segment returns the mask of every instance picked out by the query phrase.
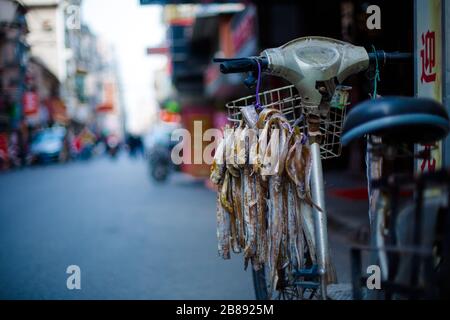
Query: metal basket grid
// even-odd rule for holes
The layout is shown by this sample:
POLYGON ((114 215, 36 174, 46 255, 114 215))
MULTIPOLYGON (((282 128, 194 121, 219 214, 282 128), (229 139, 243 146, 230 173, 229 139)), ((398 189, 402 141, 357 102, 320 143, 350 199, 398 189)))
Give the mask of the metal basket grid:
MULTIPOLYGON (((340 139, 344 120, 346 113, 346 107, 348 104, 348 87, 338 87, 332 102, 326 113, 321 115, 320 129, 322 134, 321 151, 321 159, 327 159, 337 157, 341 155, 341 144, 340 139)), ((303 105, 297 90, 293 85, 289 85, 259 93, 260 103, 263 108, 272 108, 280 110, 290 123, 292 125, 303 116, 303 120, 313 110, 318 108, 303 105)), ((237 125, 242 119, 240 108, 243 107, 256 104, 256 95, 252 95, 229 102, 225 105, 228 112, 228 120, 237 125)), ((298 125, 306 135, 305 120, 298 125)))

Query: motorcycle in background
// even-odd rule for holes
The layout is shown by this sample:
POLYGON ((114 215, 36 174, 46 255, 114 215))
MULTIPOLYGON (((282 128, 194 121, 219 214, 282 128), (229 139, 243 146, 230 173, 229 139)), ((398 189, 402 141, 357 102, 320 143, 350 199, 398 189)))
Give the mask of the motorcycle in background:
POLYGON ((115 135, 109 135, 106 139, 105 143, 106 147, 106 151, 109 156, 114 159, 116 158, 120 148, 120 142, 119 138, 115 135))
POLYGON ((174 164, 171 160, 171 153, 172 149, 176 144, 178 142, 170 140, 172 133, 175 129, 180 128, 180 124, 176 123, 171 123, 163 122, 155 126, 155 127, 145 141, 145 146, 148 162, 149 174, 152 180, 158 182, 165 182, 169 176, 171 172, 178 171, 180 170, 180 166, 174 164))

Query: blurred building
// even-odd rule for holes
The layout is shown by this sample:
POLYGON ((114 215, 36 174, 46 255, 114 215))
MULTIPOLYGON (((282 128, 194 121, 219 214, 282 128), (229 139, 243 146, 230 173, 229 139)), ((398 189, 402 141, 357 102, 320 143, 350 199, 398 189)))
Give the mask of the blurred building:
POLYGON ((123 101, 122 88, 119 74, 117 58, 113 47, 102 41, 98 41, 97 46, 100 63, 96 72, 90 74, 90 86, 88 91, 92 100, 95 105, 96 125, 98 130, 103 136, 114 135, 122 139, 124 137, 125 125, 125 117, 123 101))
POLYGON ((56 103, 65 108, 68 116, 71 121, 85 123, 89 121, 89 113, 77 89, 77 81, 85 72, 80 57, 82 32, 79 10, 82 0, 25 0, 24 3, 27 8, 27 20, 29 24, 30 32, 28 36, 28 41, 31 47, 31 55, 35 57, 54 74, 60 83, 58 95, 61 100, 56 103))
MULTIPOLYGON (((120 118, 121 112, 118 75, 112 55, 112 49, 100 41, 83 22, 80 15, 81 0, 24 0, 27 7, 27 20, 31 26, 28 40, 31 46, 31 55, 35 57, 54 74, 60 83, 58 95, 61 99, 55 102, 60 108, 49 107, 50 111, 65 108, 69 124, 76 134, 82 130, 85 126, 89 126, 92 130, 104 131, 104 127, 121 127, 120 118), (111 118, 118 119, 113 121, 111 118)), ((121 130, 113 129, 119 133, 121 130)))
MULTIPOLYGON (((220 74, 217 65, 212 64, 212 57, 217 56, 254 55, 257 51, 257 40, 256 11, 254 6, 245 6, 241 4, 212 4, 208 5, 186 4, 179 5, 169 4, 164 7, 164 20, 167 26, 167 50, 157 50, 153 47, 150 53, 166 53, 168 58, 168 72, 158 72, 155 76, 156 82, 157 96, 176 100, 181 107, 181 117, 183 126, 193 133, 195 123, 200 120, 203 131, 213 127, 222 127, 226 121, 223 105, 226 100, 241 93, 246 93, 242 83, 241 75, 231 75, 224 77, 220 74), (165 81, 169 76, 171 81, 171 87, 165 81)), ((196 176, 207 176, 209 172, 209 166, 204 164, 183 164, 183 171, 196 176)), ((191 140, 190 149, 197 148, 198 144, 191 140)), ((208 145, 209 141, 203 141, 202 148, 208 145)))
POLYGON ((30 58, 27 69, 27 84, 36 100, 36 108, 26 108, 25 112, 28 124, 33 127, 40 127, 49 125, 53 123, 58 123, 63 125, 67 125, 69 121, 65 106, 59 97, 60 87, 60 82, 56 75, 51 72, 40 58, 34 56, 30 58))
MULTIPOLYGON (((193 134, 196 121, 201 121, 203 131, 213 127, 213 111, 209 99, 204 93, 203 75, 206 64, 203 56, 199 56, 192 43, 196 15, 198 14, 199 7, 192 5, 169 6, 164 7, 164 19, 167 25, 168 58, 170 66, 170 74, 175 94, 174 97, 181 108, 181 117, 183 126, 193 134)), ((195 176, 207 176, 209 173, 209 166, 204 164, 194 164, 191 158, 192 164, 183 164, 181 169, 185 172, 195 176)), ((184 142, 189 143, 188 150, 194 150, 199 147, 194 138, 189 141, 184 142)), ((203 148, 206 144, 207 143, 203 143, 203 148)))
POLYGON ((81 20, 80 11, 81 0, 0 0, 0 160, 0 167, 5 163, 18 162, 12 159, 26 155, 34 131, 57 123, 65 126, 76 135, 86 126, 100 134, 113 134, 121 137, 123 132, 123 102, 121 94, 120 80, 113 48, 97 38, 81 20))
MULTIPOLYGON (((169 57, 172 69, 171 79, 182 107, 183 118, 204 119, 207 126, 211 125, 222 127, 225 121, 224 104, 228 101, 244 96, 254 94, 254 89, 248 89, 243 84, 244 74, 223 75, 219 71, 218 65, 211 62, 214 57, 230 58, 257 55, 266 48, 277 47, 297 38, 307 36, 324 36, 339 39, 362 46, 370 51, 372 47, 389 51, 413 52, 413 2, 402 2, 375 0, 370 3, 381 6, 383 26, 381 29, 369 30, 366 25, 368 2, 360 0, 345 0, 328 2, 299 0, 295 1, 224 1, 205 2, 201 1, 152 0, 141 0, 141 4, 161 4, 165 6, 165 13, 168 30, 169 57), (181 11, 181 7, 191 9, 181 11)), ((382 81, 379 87, 379 92, 384 95, 413 95, 413 67, 407 69, 393 65, 382 70, 382 81)), ((344 149, 343 156, 324 166, 339 168, 351 167, 353 171, 363 170, 363 144, 356 143, 349 148, 344 149)), ((347 80, 347 84, 352 85, 352 103, 366 99, 371 89, 371 81, 367 74, 359 74, 347 80)), ((286 85, 285 80, 275 77, 264 77, 262 89, 271 88, 286 85)), ((186 127, 193 121, 188 120, 186 127)))
POLYGON ((25 7, 17 1, 9 0, 0 0, 0 167, 6 166, 10 158, 19 153, 24 143, 22 142, 25 135, 21 130, 23 119, 23 113, 24 103, 31 102, 33 105, 33 99, 29 100, 24 100, 25 96, 29 96, 26 86, 26 67, 28 59, 29 46, 26 41, 26 36, 28 29, 25 17, 25 7))

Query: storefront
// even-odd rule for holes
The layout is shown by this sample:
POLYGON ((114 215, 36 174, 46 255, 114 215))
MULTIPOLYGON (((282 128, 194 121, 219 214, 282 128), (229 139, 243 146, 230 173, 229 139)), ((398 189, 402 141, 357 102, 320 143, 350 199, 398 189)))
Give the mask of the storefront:
MULTIPOLYGON (((416 0, 414 13, 415 35, 415 95, 421 97, 427 97, 443 103, 446 107, 450 112, 450 59, 448 59, 450 51, 450 43, 448 33, 450 30, 450 8, 448 1, 438 0, 416 0)), ((439 142, 435 145, 416 145, 416 152, 427 150, 431 151, 431 159, 422 160, 418 160, 415 167, 417 172, 433 171, 446 166, 450 165, 450 139, 447 137, 444 141, 439 142)))
POLYGON ((4 168, 8 166, 12 159, 16 158, 23 150, 26 146, 21 133, 23 125, 24 116, 23 111, 24 95, 26 91, 25 80, 29 48, 24 39, 28 30, 25 18, 25 9, 19 2, 11 0, 0 0, 0 158, 2 158, 2 167, 4 168))

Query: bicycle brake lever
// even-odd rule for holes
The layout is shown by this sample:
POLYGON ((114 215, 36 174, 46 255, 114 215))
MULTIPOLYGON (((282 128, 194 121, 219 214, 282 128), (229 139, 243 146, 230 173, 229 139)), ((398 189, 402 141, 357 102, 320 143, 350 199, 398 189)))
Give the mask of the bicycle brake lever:
POLYGON ((249 72, 247 78, 243 81, 246 86, 250 89, 254 88, 256 84, 257 80, 257 76, 255 76, 254 72, 249 72))

